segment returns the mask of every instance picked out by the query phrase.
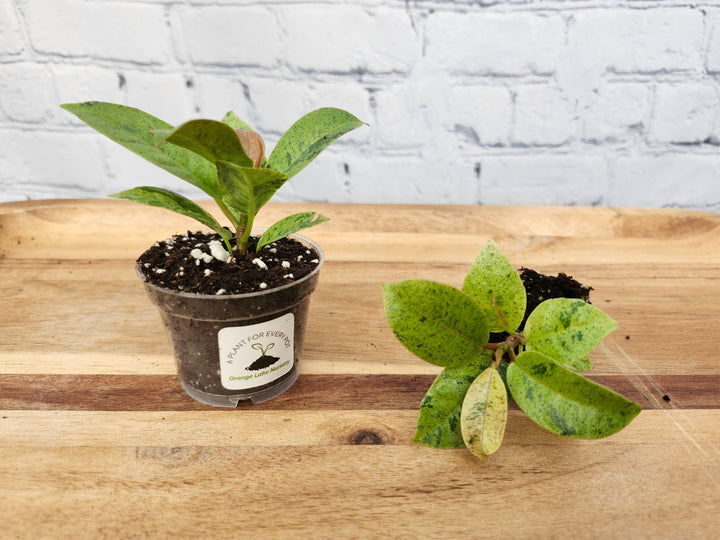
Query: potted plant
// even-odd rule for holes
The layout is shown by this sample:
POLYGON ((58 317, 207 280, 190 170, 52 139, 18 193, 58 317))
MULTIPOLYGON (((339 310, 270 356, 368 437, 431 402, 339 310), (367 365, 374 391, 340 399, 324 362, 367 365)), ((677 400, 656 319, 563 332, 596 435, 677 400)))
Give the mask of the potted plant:
POLYGON ((312 211, 291 215, 262 230, 253 232, 257 213, 286 181, 299 172, 336 139, 364 123, 344 110, 323 107, 302 117, 284 133, 266 159, 264 139, 231 111, 221 120, 194 119, 175 127, 138 109, 100 101, 61 105, 91 127, 154 164, 198 187, 213 199, 231 227, 223 227, 216 218, 194 202, 176 192, 142 185, 110 196, 168 209, 195 219, 212 230, 181 234, 155 244, 138 258, 135 268, 152 302, 158 306, 172 348, 182 386, 191 397, 208 405, 234 408, 240 400, 265 401, 287 390, 297 380, 311 292, 315 289, 324 257, 319 245, 294 233, 328 220, 312 211))

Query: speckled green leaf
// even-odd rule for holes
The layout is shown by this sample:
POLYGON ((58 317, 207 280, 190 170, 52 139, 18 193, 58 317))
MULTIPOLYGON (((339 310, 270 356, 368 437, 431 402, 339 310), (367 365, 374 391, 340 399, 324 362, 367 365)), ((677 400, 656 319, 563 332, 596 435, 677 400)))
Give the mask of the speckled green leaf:
POLYGON ((287 179, 283 174, 269 169, 259 169, 248 167, 240 167, 232 163, 218 160, 217 165, 220 185, 223 191, 225 202, 235 210, 254 217, 260 209, 284 183, 287 179))
POLYGON ((600 310, 580 299, 571 299, 559 298, 543 301, 529 316, 524 329, 526 341, 526 349, 539 352, 549 356, 567 367, 577 370, 583 370, 592 367, 586 356, 602 341, 606 335, 617 327, 617 323, 600 310))
POLYGON ((454 367, 463 365, 482 351, 489 338, 489 332, 483 312, 476 303, 460 291, 447 285, 431 281, 421 280, 409 280, 398 283, 383 285, 385 310, 388 321, 394 333, 405 347, 422 359, 430 363, 444 367, 454 367))
POLYGON ((501 446, 507 421, 508 401, 505 385, 498 371, 493 367, 489 367, 479 375, 469 388, 464 399, 461 412, 461 427, 464 443, 473 454, 482 459, 496 452, 501 446))
POLYGON ((329 220, 329 218, 320 215, 315 212, 301 212, 282 219, 270 226, 263 234, 259 240, 257 246, 258 251, 265 245, 294 233, 314 226, 329 220))
POLYGON ((63 104, 62 108, 74 114, 81 120, 100 133, 157 166, 196 186, 215 199, 219 199, 221 195, 218 186, 217 174, 214 166, 201 156, 182 147, 171 145, 155 146, 151 132, 157 130, 172 130, 174 126, 138 109, 111 103, 92 101, 83 103, 63 104))
POLYGON ((181 195, 165 189, 147 186, 140 186, 111 195, 111 197, 129 200, 148 205, 167 209, 192 218, 209 227, 220 234, 223 239, 227 242, 232 237, 232 233, 223 227, 216 221, 214 217, 194 202, 181 195))
POLYGON ((253 163, 252 159, 247 156, 234 129, 224 122, 205 119, 199 119, 186 122, 171 130, 157 130, 153 132, 155 145, 161 147, 166 142, 186 149, 199 155, 214 164, 218 161, 226 161, 242 167, 252 167, 253 163))
POLYGON ((453 368, 445 368, 437 377, 423 399, 420 408, 420 412, 416 432, 412 440, 417 443, 436 448, 458 448, 464 445, 460 424, 461 407, 467 390, 480 373, 488 367, 492 361, 492 351, 484 350, 465 365, 453 368))
POLYGON ((297 174, 334 141, 346 133, 365 124, 351 114, 340 109, 330 108, 321 108, 307 114, 294 123, 279 140, 268 158, 268 167, 283 173, 289 178, 297 174))
POLYGON ((526 292, 518 273, 501 252, 495 242, 489 240, 475 260, 463 284, 463 291, 475 300, 484 310, 491 332, 503 332, 514 333, 522 322, 526 307, 526 292))
POLYGON ((507 383, 513 398, 521 409, 536 423, 554 433, 565 436, 582 439, 597 439, 609 436, 623 429, 641 410, 639 405, 610 390, 595 383, 564 367, 549 357, 537 352, 525 352, 520 354, 509 367, 507 373, 507 383))
POLYGON ((233 111, 228 111, 225 115, 222 120, 222 122, 228 125, 234 129, 254 130, 251 126, 239 118, 233 111))

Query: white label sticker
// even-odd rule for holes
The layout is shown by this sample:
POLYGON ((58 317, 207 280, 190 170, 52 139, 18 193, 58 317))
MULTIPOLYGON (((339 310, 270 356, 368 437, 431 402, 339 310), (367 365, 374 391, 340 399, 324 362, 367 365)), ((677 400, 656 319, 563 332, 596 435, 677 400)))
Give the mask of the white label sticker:
POLYGON ((223 328, 218 333, 221 379, 223 387, 232 390, 240 390, 268 384, 291 370, 294 362, 293 336, 294 332, 294 317, 292 312, 276 319, 248 326, 223 328))

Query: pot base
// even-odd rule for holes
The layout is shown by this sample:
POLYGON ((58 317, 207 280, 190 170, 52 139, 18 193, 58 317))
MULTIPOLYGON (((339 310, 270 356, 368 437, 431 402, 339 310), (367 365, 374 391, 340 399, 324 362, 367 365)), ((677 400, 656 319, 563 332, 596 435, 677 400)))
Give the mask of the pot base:
POLYGON ((290 375, 282 380, 279 384, 270 388, 260 391, 244 395, 235 395, 231 396, 225 395, 211 394, 200 391, 186 384, 185 381, 181 381, 182 389, 192 398, 202 403, 217 407, 236 408, 240 401, 251 400, 253 404, 258 404, 269 400, 285 392, 295 383, 299 376, 301 370, 294 368, 290 375))

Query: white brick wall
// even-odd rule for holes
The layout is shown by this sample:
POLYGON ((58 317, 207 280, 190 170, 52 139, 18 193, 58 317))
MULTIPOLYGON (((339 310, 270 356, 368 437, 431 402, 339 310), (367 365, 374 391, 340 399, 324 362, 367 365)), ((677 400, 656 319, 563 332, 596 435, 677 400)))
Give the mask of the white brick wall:
POLYGON ((231 108, 264 134, 270 148, 285 129, 301 115, 323 105, 345 108, 371 124, 343 138, 280 191, 281 200, 364 202, 672 206, 720 211, 720 6, 716 0, 638 0, 631 2, 599 0, 498 0, 468 1, 418 0, 330 2, 323 0, 0 0, 0 201, 62 197, 98 197, 139 184, 161 185, 199 198, 200 192, 92 132, 57 106, 64 102, 98 99, 136 106, 175 124, 194 117, 218 118, 231 108))

